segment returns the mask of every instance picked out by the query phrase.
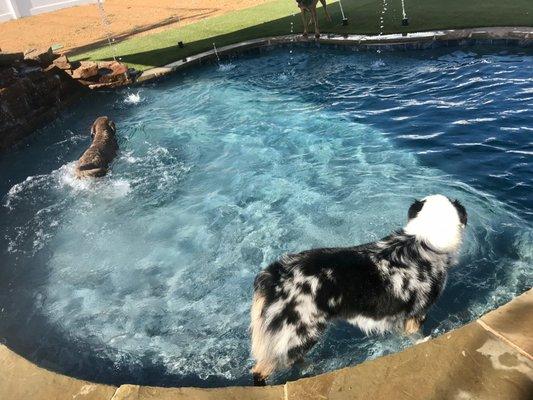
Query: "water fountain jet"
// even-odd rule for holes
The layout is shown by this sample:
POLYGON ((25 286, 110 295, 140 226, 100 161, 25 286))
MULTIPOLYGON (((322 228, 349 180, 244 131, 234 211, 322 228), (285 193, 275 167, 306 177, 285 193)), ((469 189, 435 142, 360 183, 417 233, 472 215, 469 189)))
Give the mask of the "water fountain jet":
POLYGON ((404 0, 401 1, 402 7, 402 26, 407 26, 409 25, 409 21, 406 13, 405 8, 404 0))
POLYGON ((109 21, 101 0, 97 0, 97 5, 99 12, 101 21, 111 53, 113 60, 117 61, 116 53, 114 46, 115 39, 112 38, 112 34, 110 28, 110 23, 109 21))
POLYGON ((218 64, 220 65, 220 58, 218 53, 217 48, 215 43, 213 43, 214 52, 216 56, 218 64))
POLYGON ((343 26, 347 26, 348 24, 348 18, 345 16, 341 0, 339 0, 339 4, 342 16, 342 24, 343 26))

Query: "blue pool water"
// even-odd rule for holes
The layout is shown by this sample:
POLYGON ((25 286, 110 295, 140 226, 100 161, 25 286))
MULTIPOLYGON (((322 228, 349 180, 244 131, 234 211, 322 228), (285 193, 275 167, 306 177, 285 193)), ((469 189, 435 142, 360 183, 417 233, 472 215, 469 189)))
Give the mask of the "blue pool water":
MULTIPOLYGON (((75 376, 102 382, 207 386, 250 384, 248 317, 254 275, 281 254, 319 246, 344 246, 374 240, 403 225, 412 199, 439 192, 460 199, 469 211, 469 224, 459 265, 451 271, 447 288, 424 325, 424 335, 435 335, 464 324, 531 287, 533 280, 533 53, 522 48, 470 47, 419 51, 374 53, 295 47, 242 57, 220 67, 209 65, 138 89, 91 95, 48 127, 40 130, 16 151, 0 157, 0 253, 0 340, 40 365, 75 376), (108 177, 95 181, 78 181, 73 178, 73 163, 89 143, 89 126, 98 115, 108 115, 117 123, 121 150, 108 177)), ((275 375, 273 383, 330 370, 403 349, 419 339, 394 335, 366 337, 345 323, 335 323, 309 355, 307 363, 275 375)))

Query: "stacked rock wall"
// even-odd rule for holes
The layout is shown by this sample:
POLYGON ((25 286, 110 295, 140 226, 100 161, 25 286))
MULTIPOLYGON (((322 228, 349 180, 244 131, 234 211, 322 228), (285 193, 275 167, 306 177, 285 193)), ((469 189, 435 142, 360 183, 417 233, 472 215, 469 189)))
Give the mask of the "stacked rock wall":
POLYGON ((53 120, 64 109, 90 89, 116 87, 131 83, 130 75, 126 66, 115 61, 99 62, 70 62, 66 57, 54 54, 50 48, 42 51, 32 50, 25 53, 0 53, 0 152, 4 151, 29 135, 41 126, 53 120))

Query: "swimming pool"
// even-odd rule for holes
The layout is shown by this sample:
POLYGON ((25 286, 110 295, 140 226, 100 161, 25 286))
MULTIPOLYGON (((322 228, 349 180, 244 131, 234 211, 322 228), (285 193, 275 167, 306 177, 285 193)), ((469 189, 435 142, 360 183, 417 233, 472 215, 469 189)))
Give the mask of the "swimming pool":
MULTIPOLYGON (((533 280, 533 146, 532 142, 533 56, 528 48, 471 47, 402 52, 360 53, 334 49, 293 47, 270 50, 258 56, 244 56, 220 66, 205 66, 132 91, 93 94, 48 127, 40 130, 21 148, 0 158, 0 216, 2 264, 0 270, 0 339, 9 346, 40 365, 78 377, 102 382, 165 385, 219 386, 251 383, 248 326, 252 283, 256 272, 282 254, 319 246, 343 246, 374 240, 403 225, 412 199, 439 192, 460 199, 469 212, 469 224, 459 265, 452 270, 443 296, 429 314, 423 333, 431 336, 464 324, 531 287, 533 280), (108 115, 117 123, 121 150, 108 177, 93 182, 73 179, 74 162, 89 143, 89 126, 98 115, 108 115)), ((275 375, 272 383, 320 373, 403 349, 418 339, 397 336, 365 337, 346 323, 333 324, 302 366, 275 375)))

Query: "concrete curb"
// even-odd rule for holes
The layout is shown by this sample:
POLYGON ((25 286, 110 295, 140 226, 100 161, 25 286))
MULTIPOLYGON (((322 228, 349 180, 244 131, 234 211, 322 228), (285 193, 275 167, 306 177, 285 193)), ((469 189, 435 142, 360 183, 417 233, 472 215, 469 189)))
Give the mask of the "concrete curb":
POLYGON ((0 399, 19 400, 71 400, 243 400, 247 399, 274 400, 337 399, 341 400, 392 399, 398 400, 427 399, 472 399, 529 400, 533 389, 533 288, 510 302, 483 316, 475 322, 395 354, 386 356, 354 366, 280 385, 263 387, 233 387, 209 389, 187 388, 160 388, 126 384, 118 387, 87 382, 55 373, 39 367, 14 353, 4 345, 0 345, 0 399))
MULTIPOLYGON (((217 49, 219 56, 225 57, 245 52, 254 49, 294 43, 305 44, 323 44, 347 46, 359 49, 375 49, 379 48, 394 49, 403 49, 424 48, 441 45, 454 45, 484 43, 490 44, 494 41, 515 42, 520 45, 527 46, 533 42, 533 27, 489 27, 485 28, 461 29, 432 31, 403 34, 393 34, 377 36, 323 34, 320 39, 298 35, 277 36, 245 41, 217 49)), ((137 78, 136 83, 147 82, 192 66, 216 60, 217 56, 213 49, 163 66, 146 70, 137 78)))

